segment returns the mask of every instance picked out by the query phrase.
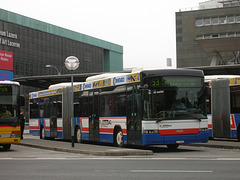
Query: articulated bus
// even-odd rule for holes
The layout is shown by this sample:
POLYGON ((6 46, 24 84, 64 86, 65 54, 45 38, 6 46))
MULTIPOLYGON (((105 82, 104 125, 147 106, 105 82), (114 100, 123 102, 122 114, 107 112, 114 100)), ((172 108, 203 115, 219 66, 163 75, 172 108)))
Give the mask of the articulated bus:
POLYGON ((240 76, 226 75, 215 75, 213 76, 205 76, 205 80, 210 88, 209 94, 207 97, 207 108, 209 128, 209 138, 231 138, 240 140, 240 76))
MULTIPOLYGON (((206 109, 206 94, 203 71, 197 70, 175 69, 163 70, 144 70, 127 74, 120 73, 99 75, 87 78, 86 82, 75 83, 73 87, 74 91, 74 127, 75 141, 78 142, 86 141, 112 143, 117 146, 132 145, 167 145, 168 148, 177 148, 179 144, 190 143, 200 143, 208 141, 208 125, 206 109)), ((71 113, 72 109, 71 86, 64 84, 52 85, 46 90, 29 93, 30 102, 29 106, 30 114, 30 133, 40 136, 40 138, 56 138, 71 139, 71 113)))
POLYGON ((18 82, 6 81, 0 81, 0 146, 3 146, 3 149, 7 150, 11 148, 11 144, 16 144, 20 143, 20 125, 19 121, 20 107, 20 86, 18 82))

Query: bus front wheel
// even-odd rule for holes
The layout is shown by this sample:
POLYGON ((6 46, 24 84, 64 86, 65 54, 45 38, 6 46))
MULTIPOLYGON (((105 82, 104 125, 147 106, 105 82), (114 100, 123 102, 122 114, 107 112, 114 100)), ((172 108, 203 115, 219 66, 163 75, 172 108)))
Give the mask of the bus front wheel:
POLYGON ((3 146, 4 151, 5 150, 9 150, 11 148, 11 144, 6 144, 4 145, 3 146))
POLYGON ((115 145, 119 147, 123 147, 123 134, 121 129, 118 129, 115 134, 115 145))

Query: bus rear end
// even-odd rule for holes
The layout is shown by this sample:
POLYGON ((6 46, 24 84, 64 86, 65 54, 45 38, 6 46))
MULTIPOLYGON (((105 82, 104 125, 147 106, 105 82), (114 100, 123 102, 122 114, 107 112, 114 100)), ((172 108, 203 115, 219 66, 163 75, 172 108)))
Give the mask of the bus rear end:
POLYGON ((20 96, 19 91, 20 93, 20 87, 19 83, 15 82, 7 81, 0 81, 0 146, 3 146, 3 149, 10 149, 11 145, 12 144, 16 144, 20 143, 20 139, 21 135, 19 119, 20 103, 20 96))
POLYGON ((171 148, 178 147, 179 144, 190 143, 199 143, 208 142, 208 125, 205 101, 206 93, 204 83, 203 71, 187 70, 171 70, 167 71, 159 71, 143 72, 144 84, 145 89, 143 89, 144 96, 143 106, 142 137, 142 145, 159 144, 165 144, 171 148))

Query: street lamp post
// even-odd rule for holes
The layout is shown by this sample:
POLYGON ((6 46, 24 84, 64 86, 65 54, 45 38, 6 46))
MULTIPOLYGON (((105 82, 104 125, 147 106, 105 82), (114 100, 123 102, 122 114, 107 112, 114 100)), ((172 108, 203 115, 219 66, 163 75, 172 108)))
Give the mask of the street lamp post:
POLYGON ((70 56, 66 58, 65 63, 66 68, 70 70, 71 72, 71 82, 72 98, 72 104, 71 121, 71 129, 72 143, 72 147, 74 147, 74 97, 73 80, 73 71, 77 69, 78 68, 80 63, 79 62, 78 58, 74 56, 70 56))
POLYGON ((51 68, 51 67, 56 69, 59 76, 60 74, 61 76, 61 73, 56 66, 52 65, 46 65, 47 68, 51 68))

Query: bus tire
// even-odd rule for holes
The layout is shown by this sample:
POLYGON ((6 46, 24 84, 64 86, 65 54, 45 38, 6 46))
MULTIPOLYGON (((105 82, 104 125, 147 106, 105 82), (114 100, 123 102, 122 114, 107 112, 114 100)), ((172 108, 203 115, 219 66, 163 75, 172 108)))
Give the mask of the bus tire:
POLYGON ((9 150, 11 148, 11 144, 4 144, 3 146, 3 150, 9 150))
POLYGON ((176 150, 179 146, 179 144, 167 144, 168 149, 171 150, 176 150))
POLYGON ((44 127, 41 127, 40 135, 40 139, 45 139, 46 138, 45 134, 45 130, 44 127))
POLYGON ((114 142, 115 146, 119 147, 123 147, 123 134, 121 129, 119 128, 118 127, 115 131, 114 136, 114 142))
POLYGON ((75 142, 77 143, 81 143, 82 139, 80 138, 82 138, 81 133, 81 131, 79 127, 77 126, 75 130, 75 142))

